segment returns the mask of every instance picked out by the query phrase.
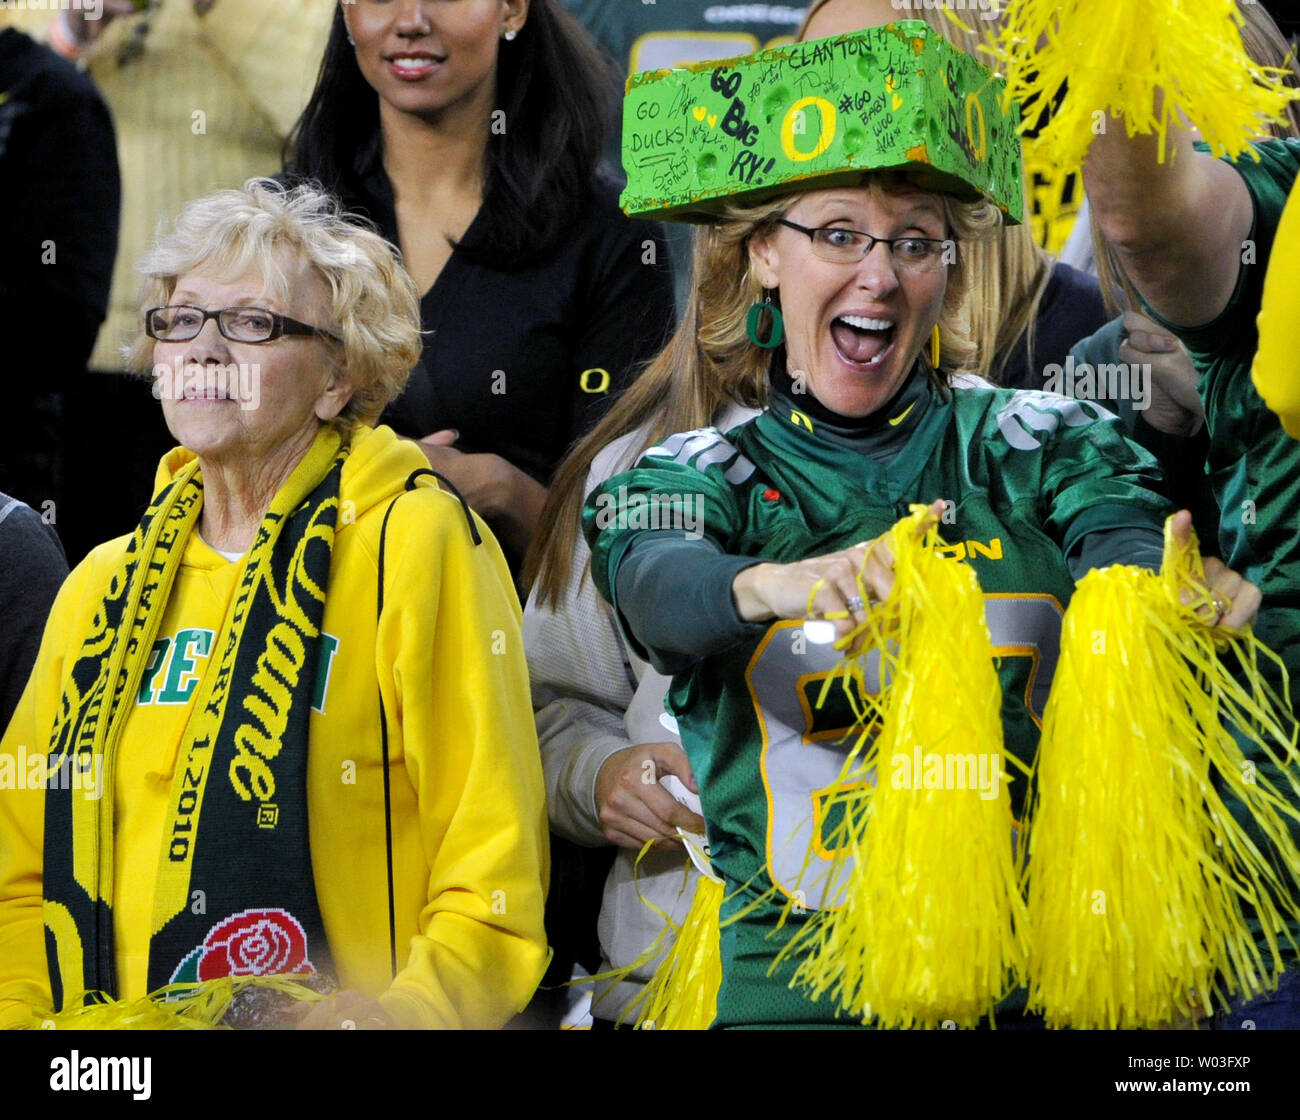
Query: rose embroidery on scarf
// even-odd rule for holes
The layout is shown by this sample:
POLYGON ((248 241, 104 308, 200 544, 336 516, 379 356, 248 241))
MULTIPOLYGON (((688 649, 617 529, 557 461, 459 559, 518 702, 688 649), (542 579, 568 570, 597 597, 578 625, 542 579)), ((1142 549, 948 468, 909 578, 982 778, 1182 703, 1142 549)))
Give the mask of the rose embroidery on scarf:
POLYGON ((209 931, 202 944, 186 957, 173 976, 173 982, 192 980, 206 981, 228 976, 302 975, 314 974, 316 970, 309 959, 306 934, 301 925, 291 914, 282 909, 255 909, 234 914, 224 919, 209 931))

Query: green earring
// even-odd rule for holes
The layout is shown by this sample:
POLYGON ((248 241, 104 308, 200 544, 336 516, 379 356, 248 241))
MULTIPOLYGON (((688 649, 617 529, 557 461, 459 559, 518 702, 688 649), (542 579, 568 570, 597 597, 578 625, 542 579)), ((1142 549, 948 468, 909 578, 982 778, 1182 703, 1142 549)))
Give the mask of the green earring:
POLYGON ((763 349, 773 349, 780 345, 784 338, 784 325, 781 311, 772 301, 770 290, 764 292, 764 300, 753 304, 749 311, 747 321, 747 334, 749 339, 756 346, 763 349), (770 335, 767 341, 761 340, 758 334, 759 321, 764 309, 771 313, 772 321, 770 335))

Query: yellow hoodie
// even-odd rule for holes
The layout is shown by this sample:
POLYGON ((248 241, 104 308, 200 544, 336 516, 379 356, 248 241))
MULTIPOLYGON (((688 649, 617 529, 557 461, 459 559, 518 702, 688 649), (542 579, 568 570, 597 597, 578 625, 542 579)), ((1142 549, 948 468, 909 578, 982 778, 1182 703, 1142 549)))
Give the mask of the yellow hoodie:
MULTIPOLYGON (((418 449, 386 429, 357 428, 341 480, 341 507, 324 614, 320 665, 309 726, 308 809, 315 885, 340 985, 378 998, 398 1024, 423 1027, 500 1026, 529 999, 544 971, 547 954, 542 918, 548 855, 543 786, 520 631, 520 609, 500 547, 480 521, 481 546, 473 545, 464 508, 454 496, 426 486, 404 494, 406 478, 428 464, 418 449), (391 977, 379 694, 388 718, 399 974, 391 977), (378 557, 383 516, 397 496, 386 534, 384 616, 377 621, 378 557)), ((121 998, 144 996, 154 886, 173 769, 202 674, 243 564, 218 555, 194 532, 189 539, 135 703, 120 740, 115 770, 115 942, 121 998)), ((47 749, 66 664, 75 657, 128 537, 97 547, 68 578, 52 610, 35 669, 0 747, 0 1027, 25 1022, 28 1005, 51 1004, 40 909, 44 791, 24 788, 19 759, 47 749)), ((180 447, 162 459, 159 488, 193 455, 180 447)))

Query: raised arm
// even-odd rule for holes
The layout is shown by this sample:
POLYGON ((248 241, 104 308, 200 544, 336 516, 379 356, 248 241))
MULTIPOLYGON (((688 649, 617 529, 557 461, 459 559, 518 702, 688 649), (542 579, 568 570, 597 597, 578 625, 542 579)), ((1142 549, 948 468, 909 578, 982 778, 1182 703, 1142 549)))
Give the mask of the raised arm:
POLYGON ((1111 116, 1091 147, 1084 165, 1085 188, 1098 225, 1140 294, 1157 314, 1176 326, 1196 326, 1211 322, 1225 310, 1235 287, 1254 221, 1252 199, 1244 181, 1231 165, 1193 148, 1193 136, 1185 130, 1171 128, 1165 162, 1158 162, 1158 140, 1152 135, 1129 137, 1124 120, 1111 116))

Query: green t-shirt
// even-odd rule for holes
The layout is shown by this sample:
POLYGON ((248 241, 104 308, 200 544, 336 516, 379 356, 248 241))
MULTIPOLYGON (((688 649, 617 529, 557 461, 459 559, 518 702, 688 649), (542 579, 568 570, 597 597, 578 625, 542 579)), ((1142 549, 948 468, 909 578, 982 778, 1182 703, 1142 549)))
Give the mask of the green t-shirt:
MULTIPOLYGON (((1123 437, 1118 421, 1091 403, 1035 392, 962 389, 946 400, 929 391, 901 427, 910 432, 897 453, 882 461, 771 410, 724 435, 712 428, 674 436, 592 494, 584 515, 596 585, 610 599, 620 565, 640 536, 671 533, 673 524, 700 533, 723 554, 786 562, 829 553, 884 533, 916 502, 953 501, 943 532, 957 558, 973 564, 986 597, 989 628, 999 658, 1006 749, 1028 764, 1036 753, 1042 712, 1058 656, 1061 617, 1075 586, 1065 560, 1089 534, 1126 529, 1160 530, 1168 505, 1154 493, 1155 461, 1123 437)), ((853 720, 847 704, 833 688, 825 708, 815 708, 820 685, 841 658, 832 648, 804 643, 797 620, 750 628, 735 646, 677 672, 668 698, 701 793, 714 863, 733 895, 728 915, 775 883, 782 901, 764 905, 725 929, 717 1025, 828 1025, 837 1022, 829 1000, 814 1003, 787 987, 791 969, 766 976, 782 941, 769 938, 786 899, 798 892, 811 910, 837 889, 801 869, 819 824, 817 792, 834 784, 851 740, 843 739, 853 720)), ((1014 814, 1022 812, 1027 783, 1016 771, 1010 789, 1014 814)))

